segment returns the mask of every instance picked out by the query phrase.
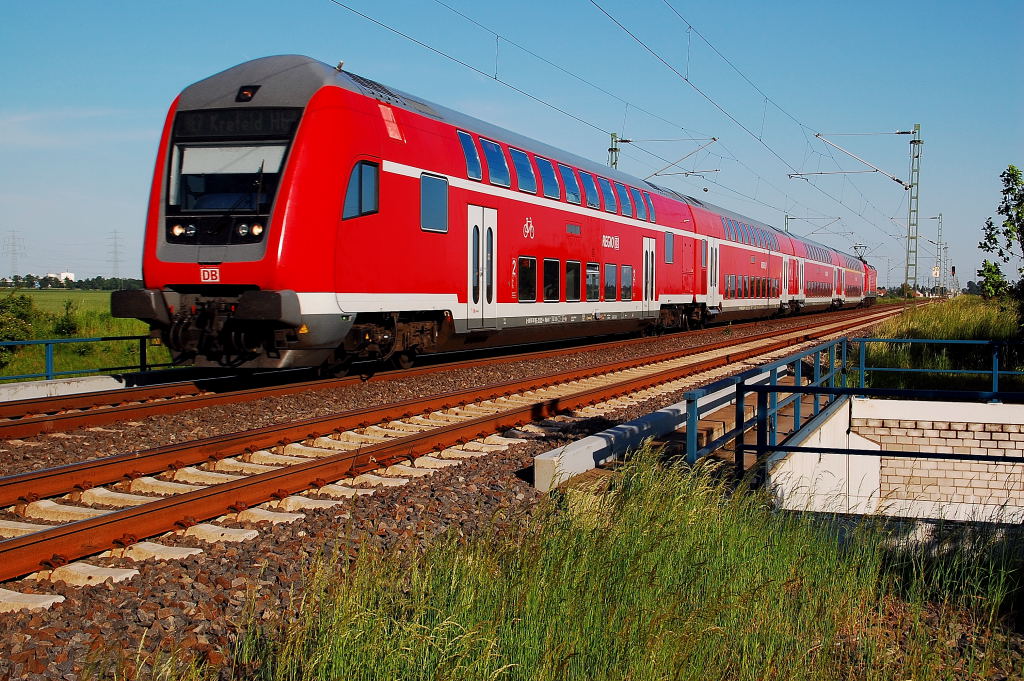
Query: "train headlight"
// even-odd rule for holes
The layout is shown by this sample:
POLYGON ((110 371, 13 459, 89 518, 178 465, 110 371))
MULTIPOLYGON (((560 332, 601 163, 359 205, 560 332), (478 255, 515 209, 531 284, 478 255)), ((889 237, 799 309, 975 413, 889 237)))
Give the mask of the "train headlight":
POLYGON ((240 236, 244 237, 248 235, 250 230, 249 226, 244 223, 237 226, 237 232, 240 236))
POLYGON ((184 226, 180 224, 176 224, 171 227, 171 234, 176 237, 182 236, 186 231, 184 226))
POLYGON ((264 232, 264 227, 260 224, 257 223, 252 226, 251 230, 251 234, 256 237, 260 236, 264 232))

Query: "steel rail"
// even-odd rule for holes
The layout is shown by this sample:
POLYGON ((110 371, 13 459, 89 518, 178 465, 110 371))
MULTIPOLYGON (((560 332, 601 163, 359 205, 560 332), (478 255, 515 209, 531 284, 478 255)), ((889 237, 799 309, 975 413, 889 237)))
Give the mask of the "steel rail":
MULTIPOLYGON (((797 340, 790 338, 682 366, 583 390, 568 396, 539 400, 531 404, 514 406, 495 414, 472 419, 361 448, 181 494, 0 542, 0 580, 9 580, 37 570, 56 567, 76 559, 162 533, 188 527, 192 524, 310 489, 321 487, 331 481, 411 458, 562 412, 582 407, 780 349, 867 322, 870 318, 838 324, 832 322, 819 331, 804 334, 797 340)), ((203 457, 226 455, 224 446, 251 449, 319 435, 343 428, 336 416, 255 431, 259 444, 253 443, 253 433, 240 433, 190 444, 203 457)), ((435 399, 461 398, 464 392, 435 399)), ((415 404, 411 400, 398 408, 403 410, 415 404)), ((340 419, 366 418, 349 414, 340 419)), ((499 390, 518 384, 504 384, 499 390)))
MULTIPOLYGON (((581 370, 570 370, 547 375, 440 394, 426 399, 419 398, 262 428, 95 459, 53 468, 26 472, 0 478, 0 507, 8 506, 173 469, 284 444, 299 439, 308 439, 332 433, 403 418, 416 414, 459 406, 472 402, 490 400, 574 380, 578 380, 711 351, 735 345, 738 339, 725 339, 703 345, 581 370), (240 448, 236 446, 240 441, 246 444, 240 448)), ((817 323, 791 329, 790 334, 824 326, 833 327, 838 321, 830 319, 827 324, 817 323)), ((742 338, 742 342, 754 342, 777 336, 778 332, 766 332, 742 338)), ((858 325, 877 316, 886 316, 890 311, 860 317, 850 324, 858 325)), ((817 337, 812 333, 802 338, 817 337)))
MULTIPOLYGON (((36 398, 0 403, 0 417, 9 420, 0 422, 0 440, 28 437, 45 433, 66 431, 82 427, 109 424, 120 420, 133 419, 228 403, 240 403, 272 396, 282 396, 305 391, 338 388, 369 381, 386 381, 484 365, 497 365, 520 361, 529 361, 565 354, 565 349, 561 348, 470 360, 379 373, 368 377, 355 376, 299 382, 281 386, 249 388, 222 393, 207 393, 191 382, 152 387, 135 387, 112 391, 99 391, 49 398, 36 398)), ((573 352, 586 352, 613 347, 622 347, 649 342, 649 338, 608 341, 582 347, 573 352)), ((722 328, 741 329, 756 325, 761 322, 747 322, 722 328)), ((858 310, 837 319, 857 317, 862 311, 858 310)), ((796 331, 808 325, 792 327, 796 331)))

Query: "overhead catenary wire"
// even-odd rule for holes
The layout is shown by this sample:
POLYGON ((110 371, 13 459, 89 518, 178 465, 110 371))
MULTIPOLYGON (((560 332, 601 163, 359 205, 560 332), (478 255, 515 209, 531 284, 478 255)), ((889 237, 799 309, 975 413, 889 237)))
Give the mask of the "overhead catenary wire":
MULTIPOLYGON (((610 13, 596 0, 588 1, 646 51, 670 70, 768 151, 792 172, 798 172, 796 168, 779 153, 734 116, 713 98, 696 85, 688 75, 682 73, 661 55, 610 13)), ((695 32, 757 91, 802 128, 811 129, 776 103, 733 64, 705 38, 696 31, 695 32)), ((816 190, 889 236, 887 232, 867 218, 864 214, 828 192, 813 182, 807 183, 816 190)), ((663 0, 689 28, 693 28, 667 1, 663 0)))

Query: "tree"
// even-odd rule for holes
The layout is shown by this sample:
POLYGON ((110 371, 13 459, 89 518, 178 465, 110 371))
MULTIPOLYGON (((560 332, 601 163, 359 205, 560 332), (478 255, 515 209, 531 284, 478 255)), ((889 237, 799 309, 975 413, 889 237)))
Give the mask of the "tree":
POLYGON ((981 278, 980 286, 981 290, 981 295, 986 298, 992 298, 1005 294, 1008 290, 1008 283, 1003 274, 999 264, 985 259, 981 268, 976 272, 981 278))
MULTIPOLYGON (((996 225, 991 217, 986 220, 983 230, 983 237, 978 246, 981 250, 995 255, 999 262, 1007 264, 1013 259, 1024 258, 1024 179, 1020 169, 1011 164, 1000 176, 1003 185, 1001 201, 996 211, 1002 218, 1001 224, 996 225)), ((1018 265, 1018 276, 1024 274, 1024 266, 1018 265)))

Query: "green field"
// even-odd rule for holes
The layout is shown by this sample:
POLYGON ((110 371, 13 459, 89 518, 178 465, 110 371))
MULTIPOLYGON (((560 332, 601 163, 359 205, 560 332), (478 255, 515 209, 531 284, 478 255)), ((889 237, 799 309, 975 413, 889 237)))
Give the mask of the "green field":
POLYGON ((29 297, 40 312, 48 312, 54 314, 61 314, 64 310, 64 303, 69 300, 78 306, 78 312, 110 312, 110 297, 111 291, 81 291, 62 289, 41 289, 37 290, 19 289, 18 292, 29 297))

